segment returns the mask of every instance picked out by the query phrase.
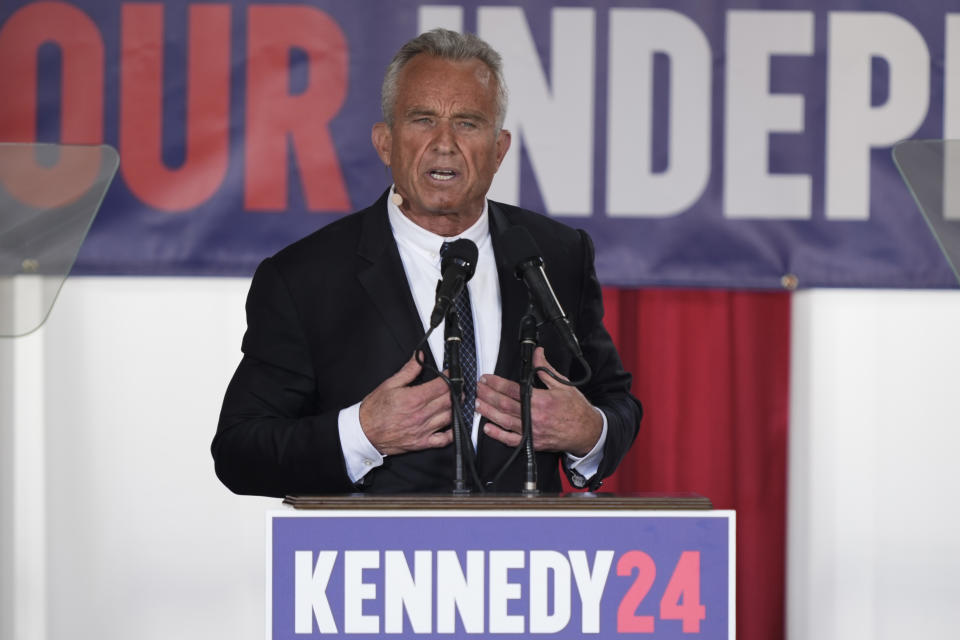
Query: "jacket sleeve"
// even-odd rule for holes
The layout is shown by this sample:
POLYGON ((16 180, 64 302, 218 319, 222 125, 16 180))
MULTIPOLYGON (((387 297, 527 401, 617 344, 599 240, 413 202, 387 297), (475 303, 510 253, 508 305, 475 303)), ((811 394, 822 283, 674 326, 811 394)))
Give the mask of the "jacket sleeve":
MULTIPOLYGON (((594 263, 594 246, 587 232, 579 231, 582 250, 582 277, 580 301, 575 318, 576 333, 585 359, 591 368, 592 377, 581 389, 589 401, 607 415, 608 429, 602 460, 596 474, 584 483, 592 490, 599 488, 603 479, 615 471, 636 437, 642 416, 642 405, 631 393, 632 377, 624 368, 611 338, 603 324, 604 313, 601 287, 597 278, 594 263)), ((584 480, 570 477, 573 486, 583 486, 584 480)))
POLYGON ((216 434, 211 446, 217 476, 234 493, 281 497, 301 493, 344 493, 353 489, 346 471, 337 425, 339 409, 313 414, 316 403, 316 380, 301 320, 287 286, 271 258, 257 267, 246 302, 247 328, 242 345, 243 357, 226 390, 216 434))

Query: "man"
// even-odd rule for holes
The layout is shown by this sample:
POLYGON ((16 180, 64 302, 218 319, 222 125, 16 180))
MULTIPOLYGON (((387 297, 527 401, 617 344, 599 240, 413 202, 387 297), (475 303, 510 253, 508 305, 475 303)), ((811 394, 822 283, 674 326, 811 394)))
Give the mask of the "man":
MULTIPOLYGON (((476 273, 468 284, 479 379, 464 381, 475 393, 472 440, 482 490, 516 492, 522 487, 524 456, 501 472, 521 438, 518 331, 528 294, 509 266, 497 268, 502 255, 500 234, 515 224, 527 228, 543 252, 545 269, 576 332, 593 375, 581 392, 542 373, 531 403, 541 490, 560 491, 559 462, 575 485, 596 488, 616 467, 636 436, 642 410, 629 391, 630 381, 602 324, 602 301, 593 266, 593 246, 587 236, 541 215, 484 199, 510 143, 510 133, 502 128, 507 99, 499 55, 476 36, 435 29, 406 43, 388 67, 381 93, 384 121, 373 126, 372 141, 382 161, 391 169, 394 185, 373 206, 331 224, 265 260, 256 271, 247 301, 248 328, 243 341, 243 358, 227 390, 212 450, 218 476, 234 492, 280 496, 287 494, 449 492, 453 487, 454 461, 449 388, 431 370, 443 363, 442 328, 432 334, 422 367, 412 355, 429 325, 443 242, 467 237, 479 247, 476 273)), ((575 379, 582 373, 556 332, 544 326, 532 363, 575 379)))

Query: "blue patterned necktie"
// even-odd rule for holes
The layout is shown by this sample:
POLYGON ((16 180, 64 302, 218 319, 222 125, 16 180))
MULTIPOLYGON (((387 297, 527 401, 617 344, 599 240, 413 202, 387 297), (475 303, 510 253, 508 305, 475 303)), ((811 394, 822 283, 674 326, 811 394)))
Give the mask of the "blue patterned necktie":
MULTIPOLYGON (((461 335, 460 356, 462 375, 464 382, 463 388, 462 415, 463 423, 468 429, 472 429, 476 394, 477 372, 477 361, 474 328, 470 299, 468 290, 465 285, 461 292, 454 301, 461 335)), ((447 369, 449 365, 449 353, 450 345, 445 343, 443 368, 447 369)), ((440 250, 441 257, 445 254, 450 243, 444 242, 440 250)))

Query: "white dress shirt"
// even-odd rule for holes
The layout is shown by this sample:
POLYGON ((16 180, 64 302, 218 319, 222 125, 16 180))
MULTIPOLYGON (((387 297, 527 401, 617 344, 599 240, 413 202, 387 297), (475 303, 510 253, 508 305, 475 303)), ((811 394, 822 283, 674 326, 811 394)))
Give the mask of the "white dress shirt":
MULTIPOLYGON (((494 372, 498 355, 501 326, 501 305, 498 274, 489 229, 487 203, 476 223, 456 237, 443 237, 424 229, 407 218, 392 201, 388 200, 388 218, 424 330, 429 327, 429 318, 434 307, 437 282, 441 277, 439 252, 443 243, 465 238, 477 244, 478 252, 476 271, 467 284, 474 321, 478 376, 494 372)), ((373 469, 382 464, 384 458, 365 436, 359 421, 359 403, 339 411, 338 425, 346 468, 351 481, 356 482, 373 469)), ((603 418, 603 429, 597 445, 582 458, 566 454, 566 465, 587 479, 595 474, 600 462, 607 431, 607 417, 598 409, 603 418)), ((428 339, 428 345, 437 365, 443 364, 443 343, 444 325, 442 321, 428 339)), ((478 439, 480 415, 475 412, 472 429, 472 441, 475 448, 478 439)), ((464 381, 469 385, 477 381, 464 381)))

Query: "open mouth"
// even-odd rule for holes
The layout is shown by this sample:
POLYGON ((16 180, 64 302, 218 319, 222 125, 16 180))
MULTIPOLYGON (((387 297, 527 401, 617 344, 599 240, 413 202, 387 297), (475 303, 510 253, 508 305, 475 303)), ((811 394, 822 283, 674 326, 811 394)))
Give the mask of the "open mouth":
POLYGON ((456 172, 452 170, 429 170, 429 175, 432 179, 440 181, 445 181, 450 180, 457 176, 456 172))

